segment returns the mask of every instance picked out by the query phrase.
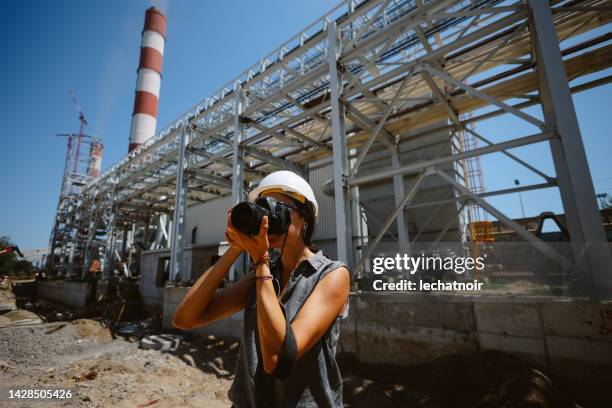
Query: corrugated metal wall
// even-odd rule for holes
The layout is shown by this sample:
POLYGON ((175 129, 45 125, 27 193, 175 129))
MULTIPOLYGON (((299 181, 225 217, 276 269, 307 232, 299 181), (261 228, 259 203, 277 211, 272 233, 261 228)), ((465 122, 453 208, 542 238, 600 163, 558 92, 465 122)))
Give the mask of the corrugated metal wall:
POLYGON ((231 205, 231 197, 227 196, 189 207, 187 211, 185 231, 186 241, 187 246, 191 244, 192 230, 197 225, 196 244, 201 245, 214 245, 226 240, 224 234, 227 221, 227 211, 231 205))
POLYGON ((334 199, 323 194, 321 187, 326 181, 332 179, 333 175, 333 169, 330 163, 330 165, 310 171, 309 180, 315 194, 319 208, 319 215, 313 238, 314 241, 320 240, 335 239, 336 237, 335 222, 335 215, 334 199))

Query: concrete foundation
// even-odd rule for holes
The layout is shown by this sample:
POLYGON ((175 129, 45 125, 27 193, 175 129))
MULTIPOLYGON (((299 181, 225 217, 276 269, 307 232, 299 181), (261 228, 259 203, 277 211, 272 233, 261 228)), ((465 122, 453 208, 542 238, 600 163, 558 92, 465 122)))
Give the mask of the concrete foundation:
POLYGON ((78 308, 85 308, 93 299, 92 282, 77 282, 55 281, 37 281, 37 291, 39 299, 47 300, 55 303, 59 303, 68 306, 78 308))
MULTIPOLYGON (((344 321, 338 351, 354 354, 360 362, 405 365, 422 363, 444 355, 472 353, 482 350, 499 350, 520 356, 540 366, 575 377, 579 376, 595 381, 601 380, 597 373, 612 367, 612 302, 599 302, 587 300, 553 297, 470 297, 443 295, 377 293, 351 293, 349 318, 344 321)), ((242 311, 232 316, 195 331, 199 335, 215 334, 239 338, 242 327, 242 311)), ((170 329, 173 313, 189 288, 164 288, 164 327, 170 329)))
POLYGON ((551 297, 469 297, 423 294, 362 293, 351 295, 351 307, 349 317, 343 326, 339 351, 353 353, 361 362, 406 365, 421 363, 448 354, 472 353, 481 350, 497 350, 515 354, 549 370, 572 377, 598 382, 603 378, 599 373, 612 367, 612 302, 600 302, 578 299, 551 297))

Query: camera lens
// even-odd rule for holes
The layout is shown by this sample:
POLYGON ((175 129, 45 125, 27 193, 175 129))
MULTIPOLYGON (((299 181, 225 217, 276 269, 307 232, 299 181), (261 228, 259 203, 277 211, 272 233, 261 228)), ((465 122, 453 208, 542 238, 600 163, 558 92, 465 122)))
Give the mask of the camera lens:
POLYGON ((261 197, 254 202, 260 207, 264 209, 267 216, 269 216, 269 225, 268 234, 273 235, 286 233, 291 223, 291 210, 287 207, 278 202, 274 197, 261 197))
POLYGON ((259 231, 262 218, 265 213, 263 208, 253 203, 247 202, 241 202, 234 207, 231 212, 231 222, 233 226, 241 232, 248 235, 257 235, 259 231))
POLYGON ((272 197, 263 197, 258 199, 255 203, 247 202, 242 202, 233 207, 231 214, 231 224, 242 233, 252 236, 258 234, 263 216, 267 215, 269 219, 269 225, 268 234, 279 234, 286 233, 291 223, 291 209, 279 203, 272 197))

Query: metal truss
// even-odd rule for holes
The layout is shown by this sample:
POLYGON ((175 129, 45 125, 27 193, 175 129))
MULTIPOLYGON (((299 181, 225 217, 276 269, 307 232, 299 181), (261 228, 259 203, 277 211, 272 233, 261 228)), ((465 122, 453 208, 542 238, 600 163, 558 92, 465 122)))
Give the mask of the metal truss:
MULTIPOLYGON (((280 168, 307 174, 309 163, 328 158, 333 165, 338 257, 349 264, 358 277, 369 254, 394 221, 398 227, 398 239, 403 246, 410 242, 403 217, 424 177, 443 177, 456 191, 448 200, 458 202, 458 209, 474 201, 548 256, 591 277, 596 285, 612 289, 611 257, 602 250, 605 240, 570 93, 611 81, 608 75, 570 89, 567 81, 606 70, 612 62, 611 34, 591 35, 586 41, 560 50, 559 41, 586 33, 609 22, 611 0, 558 1, 442 0, 372 0, 368 1, 344 1, 208 97, 188 110, 184 115, 87 185, 80 198, 82 211, 93 213, 107 210, 99 240, 112 244, 113 226, 119 221, 124 225, 150 219, 158 214, 173 214, 171 241, 171 280, 186 280, 188 273, 181 274, 185 211, 188 206, 230 194, 235 204, 267 174, 280 168), (564 258, 485 201, 485 197, 554 186, 560 189, 572 239, 576 242, 576 259, 564 258), (437 131, 470 131, 466 124, 503 114, 512 115, 533 127, 533 133, 494 143, 484 135, 476 135, 485 146, 404 165, 398 159, 399 146, 426 138, 437 131), (454 177, 439 169, 441 164, 494 153, 503 154, 542 177, 543 183, 476 195, 454 177), (352 229, 358 187, 387 179, 393 180, 396 207, 357 260, 352 229), (551 177, 509 149, 540 143, 549 143, 557 174, 551 177), (362 164, 377 157, 391 157, 389 164, 376 171, 360 171, 362 164), (543 119, 527 114, 523 108, 540 104, 544 113, 543 119), (404 178, 409 176, 415 181, 405 192, 404 178), (578 253, 586 242, 590 249, 579 259, 578 253), (474 111, 468 120, 459 119, 474 111)), ((91 220, 86 229, 85 252, 97 238, 91 220)), ((113 249, 106 248, 106 258, 112 257, 113 249)), ((439 205, 439 201, 417 205, 439 205)))

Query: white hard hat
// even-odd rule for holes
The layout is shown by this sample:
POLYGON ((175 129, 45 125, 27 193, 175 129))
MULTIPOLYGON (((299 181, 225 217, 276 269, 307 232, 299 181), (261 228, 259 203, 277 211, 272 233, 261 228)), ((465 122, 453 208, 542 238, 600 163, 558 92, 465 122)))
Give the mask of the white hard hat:
POLYGON ((303 203, 307 200, 312 203, 314 210, 314 217, 316 222, 318 215, 318 205, 313 190, 307 181, 294 172, 284 170, 274 172, 263 178, 257 187, 250 192, 248 197, 251 202, 255 201, 263 192, 277 192, 286 194, 294 198, 303 203))

